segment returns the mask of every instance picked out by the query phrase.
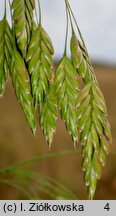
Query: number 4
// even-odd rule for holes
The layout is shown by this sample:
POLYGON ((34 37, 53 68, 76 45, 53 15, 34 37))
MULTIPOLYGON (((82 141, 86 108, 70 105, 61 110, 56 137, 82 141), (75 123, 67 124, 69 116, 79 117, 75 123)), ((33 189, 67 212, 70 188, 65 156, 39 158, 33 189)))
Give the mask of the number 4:
POLYGON ((110 209, 109 203, 107 203, 104 208, 105 210, 109 211, 110 209))

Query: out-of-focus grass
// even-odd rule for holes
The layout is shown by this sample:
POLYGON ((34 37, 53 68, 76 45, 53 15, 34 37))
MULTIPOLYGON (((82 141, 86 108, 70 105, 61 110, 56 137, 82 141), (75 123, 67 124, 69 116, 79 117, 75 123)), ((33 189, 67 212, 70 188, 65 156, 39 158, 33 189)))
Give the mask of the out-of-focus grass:
POLYGON ((11 186, 12 188, 17 190, 23 198, 32 199, 44 199, 43 197, 55 200, 58 199, 69 199, 76 200, 78 199, 76 195, 67 187, 58 181, 52 178, 47 176, 48 177, 43 176, 37 171, 33 171, 33 168, 27 168, 27 165, 33 165, 33 163, 52 158, 60 157, 64 157, 67 155, 72 154, 76 154, 76 155, 80 154, 80 150, 77 151, 73 150, 74 151, 69 151, 53 152, 47 154, 43 154, 37 157, 34 157, 28 160, 21 161, 20 163, 14 164, 7 167, 3 168, 0 169, 0 184, 11 186))

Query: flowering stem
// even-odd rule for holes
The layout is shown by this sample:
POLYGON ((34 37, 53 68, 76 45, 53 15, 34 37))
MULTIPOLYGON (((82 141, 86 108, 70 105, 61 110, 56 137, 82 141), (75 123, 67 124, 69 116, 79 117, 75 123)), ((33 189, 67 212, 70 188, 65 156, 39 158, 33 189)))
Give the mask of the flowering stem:
POLYGON ((39 23, 41 26, 41 9, 40 0, 38 0, 39 13, 39 23))
POLYGON ((68 8, 69 8, 70 13, 72 16, 74 20, 76 26, 81 40, 85 48, 85 43, 82 36, 80 29, 78 25, 75 17, 71 7, 68 0, 66 0, 68 8))
POLYGON ((65 44, 64 56, 66 56, 67 51, 67 47, 68 33, 68 29, 69 23, 68 12, 66 0, 65 1, 66 12, 66 16, 67 24, 66 31, 65 44))

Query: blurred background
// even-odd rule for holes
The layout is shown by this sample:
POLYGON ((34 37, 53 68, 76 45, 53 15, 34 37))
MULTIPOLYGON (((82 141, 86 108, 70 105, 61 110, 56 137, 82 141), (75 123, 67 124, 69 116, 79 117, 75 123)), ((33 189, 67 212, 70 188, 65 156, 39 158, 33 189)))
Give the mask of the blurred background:
MULTIPOLYGON (((113 142, 111 146, 111 152, 113 153, 108 156, 106 165, 103 169, 102 177, 98 184, 95 199, 116 199, 116 119, 116 101, 115 97, 116 91, 116 15, 115 11, 116 5, 116 1, 112 0, 77 0, 79 1, 70 0, 71 5, 81 30, 90 55, 91 60, 92 60, 96 75, 101 87, 101 89, 105 97, 108 110, 110 124, 111 124, 113 138, 113 142)), ((18 102, 16 99, 10 78, 7 84, 6 94, 4 98, 0 100, 0 168, 20 162, 22 160, 48 153, 49 150, 40 128, 38 128, 36 138, 33 137, 30 130, 27 125, 24 115, 18 102)), ((86 191, 83 180, 83 174, 81 168, 81 159, 80 154, 70 154, 60 157, 47 159, 37 162, 33 165, 33 169, 45 176, 55 179, 64 185, 76 195, 80 199, 87 199, 86 191)), ((55 50, 54 60, 57 62, 62 56, 64 48, 65 30, 66 26, 65 7, 63 0, 42 0, 43 24, 44 27, 52 39, 55 50)), ((57 152, 67 150, 73 151, 73 144, 70 137, 66 131, 64 125, 59 116, 57 123, 57 130, 54 137, 52 152, 57 152)), ((6 183, 1 182, 0 185, 0 199, 20 199, 25 198, 21 193, 6 183)), ((3 15, 4 0, 0 4, 0 19, 3 15)), ((46 194, 45 199, 50 198, 46 194)), ((30 184, 34 184, 32 181, 30 184)), ((9 12, 8 14, 10 20, 9 12)))

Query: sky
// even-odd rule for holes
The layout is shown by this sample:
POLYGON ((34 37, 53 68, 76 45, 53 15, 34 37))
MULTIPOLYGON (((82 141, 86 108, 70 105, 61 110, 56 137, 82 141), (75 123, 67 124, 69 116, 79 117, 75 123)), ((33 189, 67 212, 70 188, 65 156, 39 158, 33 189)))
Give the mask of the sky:
MULTIPOLYGON (((80 28, 87 47, 91 58, 92 59, 97 62, 106 62, 109 64, 116 64, 116 0, 69 0, 80 28)), ((66 26, 66 22, 65 7, 64 0, 41 0, 42 10, 42 19, 43 25, 47 32, 50 36, 53 42, 55 50, 55 58, 61 58, 63 54, 64 49, 64 45, 66 26)), ((4 0, 2 0, 0 4, 0 19, 3 14, 3 6, 4 0)), ((69 40, 68 42, 68 48, 69 46, 69 40)), ((70 33, 69 36, 70 38, 70 33)))

